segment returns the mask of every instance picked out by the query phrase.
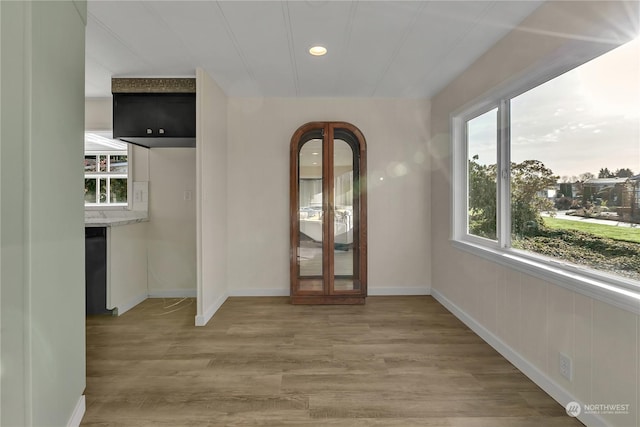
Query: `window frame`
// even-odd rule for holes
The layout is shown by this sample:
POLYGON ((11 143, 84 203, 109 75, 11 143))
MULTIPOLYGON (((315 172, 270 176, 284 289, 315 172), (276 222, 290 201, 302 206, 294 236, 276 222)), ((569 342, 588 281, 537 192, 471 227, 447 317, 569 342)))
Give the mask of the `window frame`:
POLYGON ((453 112, 450 117, 452 190, 451 207, 452 211, 451 244, 456 248, 518 271, 635 313, 640 315, 640 282, 564 261, 522 250, 511 248, 510 175, 510 100, 606 53, 631 40, 626 40, 615 46, 604 46, 584 41, 571 43, 529 69, 504 83, 497 86, 453 112), (468 178, 468 167, 467 122, 495 108, 498 108, 496 128, 498 149, 497 196, 497 241, 468 233, 468 203, 469 197, 468 178))
POLYGON ((107 200, 109 200, 110 185, 109 180, 112 178, 121 179, 123 178, 127 180, 127 203, 118 203, 116 204, 108 202, 104 203, 89 203, 85 202, 84 206, 85 210, 132 210, 132 161, 132 153, 131 144, 127 144, 127 150, 116 150, 112 151, 106 150, 88 150, 84 151, 84 156, 97 156, 104 155, 108 157, 115 155, 127 155, 127 173, 99 172, 84 172, 85 179, 97 179, 96 188, 99 189, 99 179, 103 178, 107 178, 107 200))

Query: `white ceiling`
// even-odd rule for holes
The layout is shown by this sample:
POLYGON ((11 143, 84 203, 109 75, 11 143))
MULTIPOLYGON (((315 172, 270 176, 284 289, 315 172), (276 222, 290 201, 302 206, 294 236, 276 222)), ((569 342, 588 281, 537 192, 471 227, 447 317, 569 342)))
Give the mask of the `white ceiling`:
POLYGON ((109 97, 111 77, 193 77, 196 67, 202 67, 215 79, 228 96, 248 97, 431 97, 540 5, 542 1, 214 1, 116 1, 89 0, 86 46, 86 97, 109 97), (314 58, 306 52, 316 43, 328 47, 328 55, 314 58))

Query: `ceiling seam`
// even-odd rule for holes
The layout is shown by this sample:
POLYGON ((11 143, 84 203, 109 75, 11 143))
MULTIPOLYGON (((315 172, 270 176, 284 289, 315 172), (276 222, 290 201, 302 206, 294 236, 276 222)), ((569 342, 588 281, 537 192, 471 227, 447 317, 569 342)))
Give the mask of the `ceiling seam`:
POLYGON ((251 68, 244 54, 227 18, 221 6, 219 1, 215 2, 219 10, 224 22, 225 29, 237 53, 241 60, 246 72, 252 81, 257 82, 251 68))
MULTIPOLYGON (((429 71, 426 72, 424 81, 428 81, 433 73, 444 64, 461 43, 475 28, 479 26, 481 18, 487 15, 491 9, 498 3, 494 1, 486 6, 476 17, 473 24, 469 26, 467 30, 455 40, 455 42, 451 44, 445 55, 441 59, 438 63, 434 64, 429 71)), ((441 88, 436 88, 435 93, 437 93, 441 88)), ((479 56, 482 55, 483 51, 479 56)))
POLYGON ((293 30, 291 22, 289 7, 288 2, 281 2, 281 8, 283 15, 283 17, 287 25, 287 38, 289 50, 289 56, 294 77, 294 87, 296 96, 300 96, 299 76, 295 52, 295 47, 293 39, 293 30))
MULTIPOLYGON (((94 21, 96 25, 102 28, 106 32, 115 40, 118 42, 132 54, 143 62, 148 66, 153 65, 146 60, 145 60, 143 56, 141 55, 135 50, 113 31, 110 27, 100 20, 94 15, 90 13, 88 13, 87 23, 91 20, 94 21)), ((113 70, 105 66, 104 68, 108 70, 113 73, 113 70)))
POLYGON ((339 72, 337 80, 334 84, 334 92, 339 88, 340 82, 344 81, 343 77, 346 70, 344 66, 349 50, 350 43, 354 25, 351 24, 354 22, 358 7, 358 0, 356 0, 351 2, 346 26, 343 37, 343 42, 344 48, 342 54, 342 60, 338 62, 342 65, 339 72))
POLYGON ((148 3, 143 2, 142 5, 150 14, 154 15, 156 19, 162 22, 166 28, 170 31, 174 38, 178 40, 183 47, 183 50, 187 52, 188 55, 191 59, 192 64, 194 64, 194 68, 199 65, 196 64, 196 60, 192 52, 188 47, 188 45, 184 43, 182 38, 173 29, 157 10, 148 3))
POLYGON ((408 37, 411 33, 415 27, 421 15, 429 4, 429 2, 421 2, 418 11, 414 15, 411 24, 407 26, 399 41, 396 45, 392 54, 385 68, 376 82, 373 89, 371 93, 371 98, 377 93, 382 82, 384 80, 396 59, 402 47, 405 44, 408 37))
MULTIPOLYGON (((113 70, 101 62, 95 59, 97 57, 90 55, 91 54, 85 52, 85 63, 87 59, 88 59, 94 62, 108 72, 110 76, 113 76, 114 74, 113 70)), ((85 65, 85 70, 86 68, 86 63, 85 65)))

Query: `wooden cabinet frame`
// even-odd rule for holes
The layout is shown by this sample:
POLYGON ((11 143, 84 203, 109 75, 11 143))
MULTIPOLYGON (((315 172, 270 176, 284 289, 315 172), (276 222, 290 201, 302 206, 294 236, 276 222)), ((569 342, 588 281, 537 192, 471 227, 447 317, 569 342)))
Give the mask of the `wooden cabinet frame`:
POLYGON ((292 304, 364 304, 367 293, 367 205, 366 182, 366 142, 360 130, 353 125, 345 122, 310 122, 300 127, 292 136, 290 147, 290 294, 292 304), (322 213, 323 217, 322 230, 322 275, 317 277, 301 277, 299 265, 300 225, 300 151, 304 144, 313 139, 322 139, 322 213), (333 151, 335 138, 345 141, 351 147, 353 154, 353 240, 352 244, 353 252, 353 277, 349 279, 353 284, 353 289, 336 289, 335 283, 334 256, 335 249, 334 232, 334 155, 333 151), (302 288, 301 283, 315 287, 311 290, 302 288))

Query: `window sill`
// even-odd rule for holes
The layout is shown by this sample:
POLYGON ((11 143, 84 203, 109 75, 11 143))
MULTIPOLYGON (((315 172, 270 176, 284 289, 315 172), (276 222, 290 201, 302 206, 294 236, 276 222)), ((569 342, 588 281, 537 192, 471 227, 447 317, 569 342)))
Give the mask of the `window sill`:
POLYGON ((594 277, 575 271, 569 271, 560 264, 556 265, 552 262, 544 260, 538 260, 522 256, 514 251, 505 251, 495 248, 490 248, 479 244, 456 240, 452 240, 453 247, 529 275, 573 291, 631 312, 640 315, 640 288, 636 290, 614 283, 603 278, 594 277))

